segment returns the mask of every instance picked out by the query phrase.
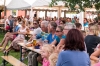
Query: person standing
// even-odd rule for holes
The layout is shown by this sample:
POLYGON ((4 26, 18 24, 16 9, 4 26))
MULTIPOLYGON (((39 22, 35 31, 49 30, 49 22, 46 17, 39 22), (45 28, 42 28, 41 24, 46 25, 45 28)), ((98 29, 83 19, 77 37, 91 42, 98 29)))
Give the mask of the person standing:
POLYGON ((13 21, 14 23, 13 19, 14 19, 12 15, 10 15, 9 18, 10 18, 9 23, 10 21, 9 27, 10 25, 10 32, 14 31, 13 30, 13 21))

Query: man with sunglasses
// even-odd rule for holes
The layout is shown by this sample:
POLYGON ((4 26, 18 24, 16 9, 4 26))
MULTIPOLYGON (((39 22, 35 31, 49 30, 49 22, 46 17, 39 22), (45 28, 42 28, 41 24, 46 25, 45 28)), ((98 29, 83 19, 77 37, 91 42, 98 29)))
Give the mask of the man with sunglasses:
POLYGON ((34 35, 41 34, 42 31, 40 27, 39 26, 39 21, 37 20, 35 21, 33 21, 33 25, 34 29, 33 33, 34 35))
POLYGON ((42 31, 40 27, 39 26, 39 22, 40 21, 36 20, 34 21, 33 22, 33 29, 32 33, 33 31, 32 35, 34 35, 27 41, 32 41, 34 38, 39 39, 40 38, 39 34, 40 35, 42 31))

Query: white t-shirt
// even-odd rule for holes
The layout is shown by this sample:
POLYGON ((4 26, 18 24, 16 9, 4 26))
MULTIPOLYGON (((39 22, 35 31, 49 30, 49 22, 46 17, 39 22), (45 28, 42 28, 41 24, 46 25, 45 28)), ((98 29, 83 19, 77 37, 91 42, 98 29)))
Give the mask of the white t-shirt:
POLYGON ((8 21, 8 24, 10 24, 10 21, 7 19, 6 19, 5 24, 5 29, 8 21))
POLYGON ((33 35, 41 34, 42 31, 40 27, 39 27, 35 29, 34 28, 33 35))

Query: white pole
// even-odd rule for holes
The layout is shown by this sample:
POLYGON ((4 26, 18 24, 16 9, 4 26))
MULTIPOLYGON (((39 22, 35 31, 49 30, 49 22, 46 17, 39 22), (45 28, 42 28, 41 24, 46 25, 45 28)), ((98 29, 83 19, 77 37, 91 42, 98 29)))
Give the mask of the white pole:
POLYGON ((30 21, 33 22, 33 9, 31 5, 30 17, 30 21))
POLYGON ((84 21, 83 23, 84 19, 84 12, 80 12, 79 23, 81 23, 82 27, 82 30, 84 30, 84 21))
POLYGON ((6 5, 6 0, 4 0, 4 16, 6 16, 6 6, 5 3, 6 5))
POLYGON ((61 7, 59 5, 58 10, 58 20, 61 16, 61 7))

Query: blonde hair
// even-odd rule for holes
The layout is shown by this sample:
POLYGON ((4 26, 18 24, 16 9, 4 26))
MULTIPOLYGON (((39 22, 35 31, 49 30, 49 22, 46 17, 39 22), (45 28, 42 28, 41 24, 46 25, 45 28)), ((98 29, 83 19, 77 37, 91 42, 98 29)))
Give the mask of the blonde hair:
POLYGON ((94 26, 90 26, 90 27, 89 29, 91 33, 92 31, 94 35, 98 36, 99 32, 99 29, 97 25, 92 25, 94 26))
POLYGON ((52 53, 49 57, 50 66, 56 66, 56 64, 58 57, 58 53, 52 53))
POLYGON ((50 54, 54 52, 55 48, 52 46, 48 44, 46 44, 42 46, 42 49, 44 49, 50 54))

